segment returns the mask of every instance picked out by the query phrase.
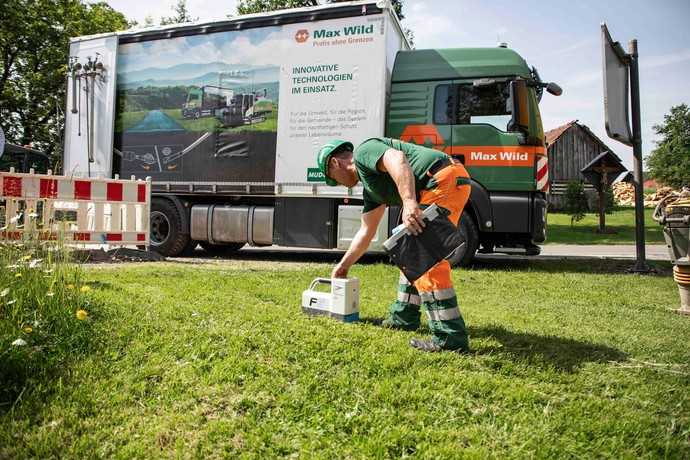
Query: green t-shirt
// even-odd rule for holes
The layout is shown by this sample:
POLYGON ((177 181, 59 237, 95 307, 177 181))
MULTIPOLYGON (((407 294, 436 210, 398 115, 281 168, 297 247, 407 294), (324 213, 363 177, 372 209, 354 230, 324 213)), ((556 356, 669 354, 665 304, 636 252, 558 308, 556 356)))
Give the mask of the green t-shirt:
POLYGON ((393 205, 398 205, 402 204, 397 187, 391 176, 386 172, 382 172, 377 169, 377 164, 386 151, 391 148, 402 151, 410 165, 415 178, 415 189, 418 196, 420 191, 426 188, 429 180, 426 173, 432 164, 439 159, 446 158, 446 154, 440 151, 390 138, 371 138, 360 144, 354 151, 354 163, 364 190, 363 194, 364 202, 364 213, 373 210, 382 204, 393 205))

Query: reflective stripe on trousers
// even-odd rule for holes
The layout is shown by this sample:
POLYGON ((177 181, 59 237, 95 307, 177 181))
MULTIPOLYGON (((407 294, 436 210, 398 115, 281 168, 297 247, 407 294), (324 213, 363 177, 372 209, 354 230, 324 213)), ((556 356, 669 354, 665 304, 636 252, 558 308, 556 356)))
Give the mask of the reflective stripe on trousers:
POLYGON ((434 321, 446 321, 459 318, 461 317, 461 315, 458 307, 452 307, 452 308, 441 310, 431 310, 427 309, 426 311, 428 319, 434 321))
POLYGON ((446 300, 455 297, 456 295, 454 288, 450 288, 442 289, 436 291, 426 292, 420 292, 420 297, 423 302, 432 302, 435 300, 446 300))
POLYGON ((419 295, 409 293, 399 292, 398 291, 397 299, 398 301, 415 305, 419 306, 420 304, 421 306, 421 299, 419 295))

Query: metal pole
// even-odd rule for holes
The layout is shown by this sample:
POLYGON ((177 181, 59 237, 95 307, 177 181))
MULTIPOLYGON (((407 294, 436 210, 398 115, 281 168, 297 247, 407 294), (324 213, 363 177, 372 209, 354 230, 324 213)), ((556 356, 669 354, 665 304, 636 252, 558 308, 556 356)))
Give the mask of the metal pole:
POLYGON ((643 175, 642 152, 640 111, 639 76, 638 58, 637 39, 632 39, 629 44, 630 70, 631 101, 634 167, 635 213, 636 237, 636 263, 633 269, 636 272, 649 272, 650 270, 646 262, 645 249, 643 187, 643 175))

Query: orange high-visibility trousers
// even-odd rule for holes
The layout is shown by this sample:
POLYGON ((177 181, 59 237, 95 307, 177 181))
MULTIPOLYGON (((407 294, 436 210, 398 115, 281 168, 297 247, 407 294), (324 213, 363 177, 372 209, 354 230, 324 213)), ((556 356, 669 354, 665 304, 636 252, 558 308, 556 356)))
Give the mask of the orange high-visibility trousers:
MULTIPOLYGON (((428 319, 429 327, 433 335, 432 340, 442 348, 468 350, 469 346, 467 333, 464 321, 458 307, 456 295, 451 278, 451 268, 448 261, 442 260, 411 285, 401 272, 397 300, 391 305, 389 322, 393 325, 407 329, 417 329, 420 321, 420 305, 424 306, 428 319)), ((434 203, 450 211, 449 219, 457 225, 470 195, 471 188, 467 171, 461 163, 455 163, 438 171, 433 177, 433 187, 420 193, 420 206, 427 206, 434 203)))

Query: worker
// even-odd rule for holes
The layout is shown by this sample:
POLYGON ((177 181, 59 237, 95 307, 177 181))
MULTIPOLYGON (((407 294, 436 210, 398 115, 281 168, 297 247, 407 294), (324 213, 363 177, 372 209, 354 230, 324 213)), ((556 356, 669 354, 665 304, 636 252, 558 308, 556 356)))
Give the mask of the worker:
MULTIPOLYGON (((333 140, 321 147, 317 154, 317 163, 328 185, 353 187, 361 181, 364 201, 360 227, 343 257, 332 271, 332 278, 346 278, 350 268, 367 250, 388 204, 402 206, 402 222, 412 235, 418 235, 425 225, 421 208, 435 203, 448 210, 451 221, 457 225, 471 190, 469 176, 464 166, 443 152, 390 138, 372 138, 363 142, 355 149, 352 143, 341 140, 333 140)), ((464 321, 459 309, 451 278, 451 268, 448 260, 442 260, 421 277, 411 284, 401 272, 397 299, 390 307, 388 316, 381 324, 386 327, 413 331, 420 326, 420 303, 425 307, 433 340, 412 339, 409 345, 422 351, 433 352, 444 350, 469 351, 468 337, 464 321)))

